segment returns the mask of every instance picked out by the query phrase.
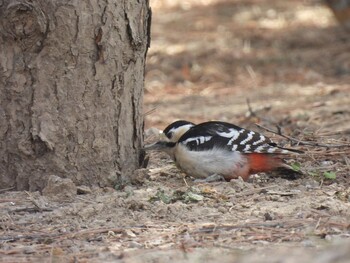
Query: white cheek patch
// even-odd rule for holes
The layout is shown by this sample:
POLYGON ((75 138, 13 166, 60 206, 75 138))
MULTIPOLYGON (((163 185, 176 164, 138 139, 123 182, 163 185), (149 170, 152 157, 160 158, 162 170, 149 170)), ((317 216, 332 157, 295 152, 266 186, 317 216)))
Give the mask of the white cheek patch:
POLYGON ((174 127, 175 128, 170 129, 168 133, 172 133, 176 131, 174 130, 178 129, 174 127))
POLYGON ((192 127, 195 126, 192 124, 187 124, 179 127, 175 127, 169 130, 168 134, 170 135, 170 140, 175 142, 179 140, 178 139, 192 127))

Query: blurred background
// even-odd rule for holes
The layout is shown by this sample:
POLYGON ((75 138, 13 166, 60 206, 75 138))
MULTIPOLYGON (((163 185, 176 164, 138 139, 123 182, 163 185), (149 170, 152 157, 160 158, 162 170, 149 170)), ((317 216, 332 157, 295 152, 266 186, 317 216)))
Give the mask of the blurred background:
POLYGON ((249 128, 253 123, 259 122, 282 125, 289 133, 304 130, 318 131, 322 134, 338 131, 350 131, 350 1, 345 0, 333 1, 297 0, 292 1, 278 0, 151 0, 153 14, 151 47, 148 53, 145 84, 145 126, 163 129, 169 123, 177 119, 185 119, 197 122, 209 120, 220 120, 232 122, 249 128))

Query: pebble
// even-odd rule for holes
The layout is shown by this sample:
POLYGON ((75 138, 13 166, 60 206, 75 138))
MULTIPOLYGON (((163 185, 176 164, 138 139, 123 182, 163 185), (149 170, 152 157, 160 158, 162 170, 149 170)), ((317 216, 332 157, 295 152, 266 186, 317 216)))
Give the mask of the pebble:
POLYGON ((266 212, 264 215, 264 220, 267 221, 271 221, 275 219, 275 217, 272 213, 266 212))
POLYGON ((67 178, 62 178, 58 176, 54 175, 50 175, 48 179, 46 187, 42 190, 43 195, 48 197, 54 201, 70 201, 74 199, 76 197, 77 193, 77 188, 73 181, 71 179, 67 178))
POLYGON ((80 194, 90 194, 92 193, 92 189, 91 191, 90 187, 83 185, 79 186, 77 186, 77 193, 80 194))
POLYGON ((258 217, 260 216, 261 212, 257 210, 253 210, 251 213, 251 216, 258 217))
POLYGON ((226 208, 222 206, 218 207, 218 212, 225 213, 227 212, 227 208, 226 208))
POLYGON ((313 241, 309 240, 305 240, 300 243, 305 247, 315 247, 315 245, 313 241))
POLYGON ((142 248, 143 246, 143 245, 135 241, 130 241, 128 245, 130 249, 131 248, 142 248))

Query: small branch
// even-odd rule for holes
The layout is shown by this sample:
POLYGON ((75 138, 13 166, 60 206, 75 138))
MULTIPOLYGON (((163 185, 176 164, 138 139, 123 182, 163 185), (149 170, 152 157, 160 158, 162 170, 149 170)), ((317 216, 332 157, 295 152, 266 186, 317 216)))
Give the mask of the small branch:
POLYGON ((154 113, 157 109, 158 108, 154 108, 150 110, 143 114, 143 116, 146 116, 154 113))
POLYGON ((21 208, 10 210, 9 211, 9 212, 14 213, 26 212, 30 213, 45 212, 51 212, 55 210, 51 208, 45 208, 39 209, 39 208, 35 206, 33 207, 27 207, 21 208))
POLYGON ((142 225, 138 225, 140 226, 129 226, 110 228, 102 228, 83 230, 75 232, 65 233, 54 233, 50 234, 50 233, 41 234, 21 235, 23 234, 15 235, 10 235, 6 236, 4 235, 0 236, 0 241, 15 241, 23 239, 24 240, 30 240, 39 239, 39 240, 51 238, 59 239, 60 238, 75 238, 79 236, 94 234, 98 234, 107 233, 110 231, 117 232, 121 232, 126 230, 127 229, 142 229, 155 228, 157 227, 142 225))
POLYGON ((9 187, 11 188, 6 188, 0 189, 0 193, 8 191, 15 189, 15 187, 9 187))
POLYGON ((253 110, 250 104, 250 102, 249 98, 246 98, 246 101, 250 117, 255 116, 253 117, 258 117, 254 111, 253 110))
POLYGON ((265 187, 255 188, 251 190, 247 190, 237 194, 236 196, 239 197, 241 197, 255 194, 256 193, 262 193, 263 191, 267 191, 267 189, 274 188, 278 186, 276 185, 272 185, 265 187))
POLYGON ((19 199, 0 199, 0 203, 13 202, 13 203, 23 201, 19 199))
POLYGON ((249 115, 247 117, 249 118, 254 117, 260 120, 262 120, 266 122, 270 123, 274 125, 276 125, 276 123, 269 119, 258 115, 257 111, 269 111, 271 108, 271 106, 267 106, 260 108, 256 110, 253 109, 250 103, 250 102, 249 98, 246 98, 246 101, 249 115))
POLYGON ((301 145, 318 147, 335 148, 346 147, 350 147, 350 144, 325 144, 316 142, 308 141, 303 141, 296 138, 294 138, 290 136, 284 135, 281 130, 281 127, 277 125, 277 131, 270 129, 256 123, 255 124, 256 126, 264 130, 269 132, 280 136, 290 141, 291 142, 298 144, 296 145, 301 145))

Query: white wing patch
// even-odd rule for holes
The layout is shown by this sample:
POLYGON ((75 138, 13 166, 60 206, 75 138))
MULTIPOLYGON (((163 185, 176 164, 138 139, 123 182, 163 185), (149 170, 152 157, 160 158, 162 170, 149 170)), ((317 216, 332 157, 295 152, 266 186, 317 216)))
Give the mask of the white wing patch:
POLYGON ((248 134, 247 138, 241 141, 240 144, 243 145, 247 143, 247 142, 252 140, 253 136, 255 133, 256 132, 250 131, 248 134))
POLYGON ((260 135, 260 137, 258 141, 253 142, 253 145, 257 145, 265 141, 267 139, 262 135, 260 135))
POLYGON ((190 142, 195 141, 196 141, 196 144, 199 145, 204 143, 205 142, 209 141, 212 137, 213 136, 198 136, 200 137, 189 138, 184 141, 183 140, 183 144, 185 144, 185 145, 190 142))
POLYGON ((170 140, 174 142, 178 141, 178 139, 192 127, 193 127, 193 124, 187 124, 179 127, 175 127, 169 130, 168 134, 170 134, 171 135, 170 140))
POLYGON ((250 150, 251 146, 250 144, 247 144, 243 150, 243 152, 248 152, 250 150))
POLYGON ((259 153, 263 151, 265 150, 263 149, 267 148, 263 145, 258 147, 253 151, 259 153))
POLYGON ((272 148, 268 148, 267 151, 269 153, 273 153, 278 149, 274 147, 270 147, 272 148))
POLYGON ((287 154, 292 153, 290 151, 286 150, 281 150, 282 155, 283 154, 287 154))
POLYGON ((239 135, 239 131, 235 129, 231 129, 233 128, 229 129, 229 132, 217 132, 217 133, 219 136, 227 138, 231 138, 232 137, 234 141, 234 137, 235 138, 237 139, 239 135))
POLYGON ((232 144, 237 140, 240 135, 241 134, 245 132, 247 130, 242 129, 240 130, 232 129, 233 128, 229 129, 229 132, 217 132, 218 135, 225 138, 230 138, 230 139, 227 144, 228 145, 233 145, 233 147, 236 147, 236 148, 232 150, 235 150, 238 147, 232 144))

